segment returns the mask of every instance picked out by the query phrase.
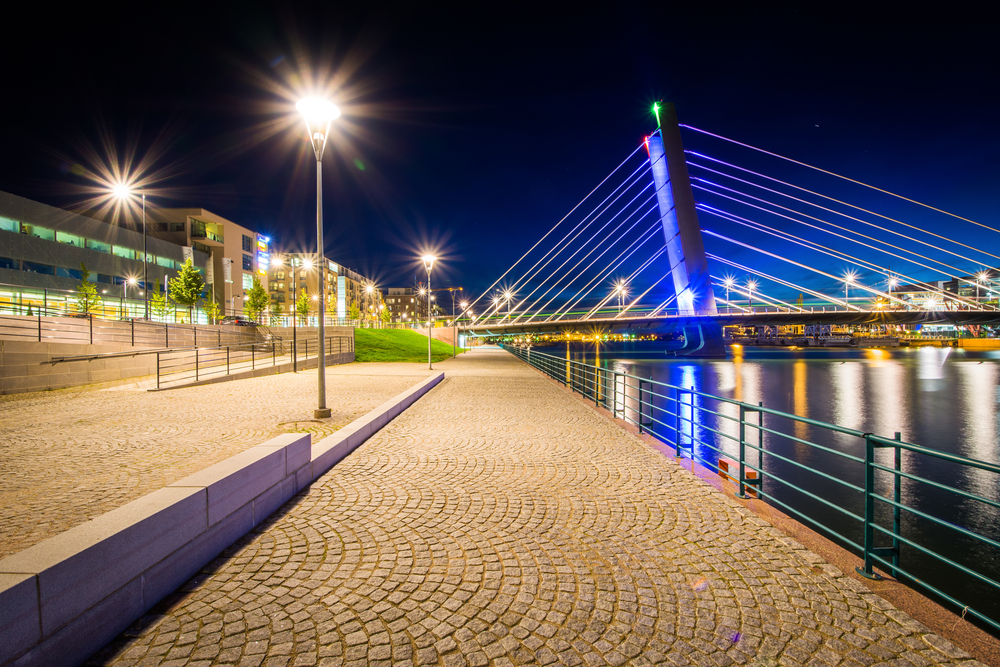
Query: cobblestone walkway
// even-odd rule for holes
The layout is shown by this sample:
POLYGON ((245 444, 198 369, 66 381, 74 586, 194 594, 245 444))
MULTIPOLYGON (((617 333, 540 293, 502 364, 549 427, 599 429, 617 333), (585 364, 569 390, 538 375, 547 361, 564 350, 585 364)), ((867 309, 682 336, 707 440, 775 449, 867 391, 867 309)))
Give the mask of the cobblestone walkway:
POLYGON ((852 576, 848 577, 504 353, 478 351, 439 365, 447 379, 183 588, 92 660, 92 664, 137 665, 549 665, 695 664, 700 665, 978 665, 959 650, 872 594, 852 576))
POLYGON ((316 398, 316 370, 153 393, 131 384, 102 390, 78 389, 0 396, 0 557, 10 555, 286 431, 311 431, 316 438, 327 435, 429 375, 419 364, 354 364, 327 368, 328 404, 333 412, 331 419, 311 420, 316 398))

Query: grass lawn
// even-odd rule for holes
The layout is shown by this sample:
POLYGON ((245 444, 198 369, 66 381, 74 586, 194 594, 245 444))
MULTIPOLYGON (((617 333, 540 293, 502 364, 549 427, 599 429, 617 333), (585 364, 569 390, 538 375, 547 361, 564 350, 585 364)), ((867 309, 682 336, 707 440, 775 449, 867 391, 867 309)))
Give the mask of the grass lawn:
MULTIPOLYGON (((427 337, 409 330, 397 329, 360 329, 355 329, 355 346, 356 362, 427 362, 427 337)), ((432 361, 441 361, 451 357, 453 346, 434 340, 432 344, 432 361)))

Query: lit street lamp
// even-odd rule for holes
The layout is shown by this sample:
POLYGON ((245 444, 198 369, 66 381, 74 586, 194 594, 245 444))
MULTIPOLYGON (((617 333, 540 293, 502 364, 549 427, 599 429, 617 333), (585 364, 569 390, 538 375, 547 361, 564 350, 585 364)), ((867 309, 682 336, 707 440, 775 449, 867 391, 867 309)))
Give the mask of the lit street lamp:
POLYGON ((331 416, 331 411, 326 405, 325 370, 326 361, 325 338, 325 311, 323 263, 324 257, 322 202, 322 159, 328 137, 331 121, 340 116, 340 111, 334 104, 321 98, 311 97, 300 100, 296 105, 297 110, 304 116, 309 137, 316 158, 317 172, 316 198, 317 202, 317 262, 320 269, 318 284, 318 372, 317 376, 318 406, 314 413, 314 418, 327 418, 331 416))
POLYGON ((436 257, 430 255, 426 255, 422 257, 427 273, 427 279, 428 285, 427 289, 428 325, 428 369, 433 370, 431 352, 432 323, 431 316, 431 285, 430 283, 432 267, 436 257))
POLYGON ((726 292, 727 312, 731 312, 730 298, 730 289, 734 286, 735 280, 732 276, 726 276, 724 280, 724 287, 726 292))
MULTIPOLYGON (((142 205, 143 252, 143 277, 144 291, 148 286, 147 263, 147 245, 146 222, 145 207, 146 197, 145 192, 141 193, 142 205)), ((122 200, 130 198, 133 193, 127 184, 121 183, 112 187, 112 191, 115 196, 122 200)), ((149 319, 149 308, 148 299, 144 299, 145 303, 145 307, 144 318, 149 319)))
POLYGON ((844 276, 843 280, 845 284, 845 308, 849 310, 849 286, 853 284, 857 276, 856 272, 848 271, 844 276))
POLYGON ((752 293, 755 289, 757 285, 757 281, 750 279, 752 280, 748 280, 746 287, 748 296, 748 308, 752 311, 752 293))

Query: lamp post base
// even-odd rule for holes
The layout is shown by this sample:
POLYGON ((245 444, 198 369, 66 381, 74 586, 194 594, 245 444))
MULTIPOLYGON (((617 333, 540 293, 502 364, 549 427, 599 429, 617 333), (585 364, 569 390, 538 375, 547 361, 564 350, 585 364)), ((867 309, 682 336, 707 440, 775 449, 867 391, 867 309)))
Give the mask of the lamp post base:
POLYGON ((314 410, 314 418, 331 418, 331 408, 323 408, 314 410))

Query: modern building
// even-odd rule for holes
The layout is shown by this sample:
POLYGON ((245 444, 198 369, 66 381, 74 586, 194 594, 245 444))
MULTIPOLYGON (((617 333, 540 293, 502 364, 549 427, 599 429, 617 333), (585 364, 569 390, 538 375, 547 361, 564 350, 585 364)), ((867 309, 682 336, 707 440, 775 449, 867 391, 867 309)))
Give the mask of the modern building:
POLYGON ((426 292, 421 294, 422 288, 406 287, 408 288, 388 288, 385 304, 390 313, 390 321, 396 323, 405 323, 426 322, 427 318, 427 303, 426 292))
POLYGON ((171 209, 158 209, 148 214, 153 221, 147 225, 149 234, 178 245, 193 247, 195 251, 210 256, 206 277, 210 292, 216 302, 222 305, 226 314, 242 314, 244 294, 253 286, 253 277, 259 278, 264 289, 268 290, 268 279, 270 239, 249 229, 202 208, 175 208, 171 209))
MULTIPOLYGON (((320 272, 315 265, 316 253, 283 253, 274 255, 269 272, 269 288, 272 303, 276 303, 282 315, 291 316, 295 311, 295 303, 299 294, 306 293, 309 300, 311 313, 317 306, 320 272)), ((322 273, 325 286, 326 308, 327 316, 342 319, 348 319, 351 305, 356 303, 362 313, 368 313, 368 319, 377 319, 382 301, 382 291, 375 286, 373 281, 350 269, 325 257, 322 273)))
MULTIPOLYGON (((76 311, 75 293, 82 279, 81 263, 90 273, 89 280, 94 282, 105 309, 116 310, 118 315, 138 315, 134 308, 125 313, 125 301, 144 299, 148 286, 162 285, 168 276, 173 277, 185 261, 185 251, 180 245, 149 235, 146 239, 146 273, 149 285, 143 284, 143 254, 144 240, 142 232, 126 228, 0 191, 0 310, 25 314, 25 306, 48 313, 76 311)), ((196 247, 192 252, 193 266, 205 272, 211 254, 196 247)))

